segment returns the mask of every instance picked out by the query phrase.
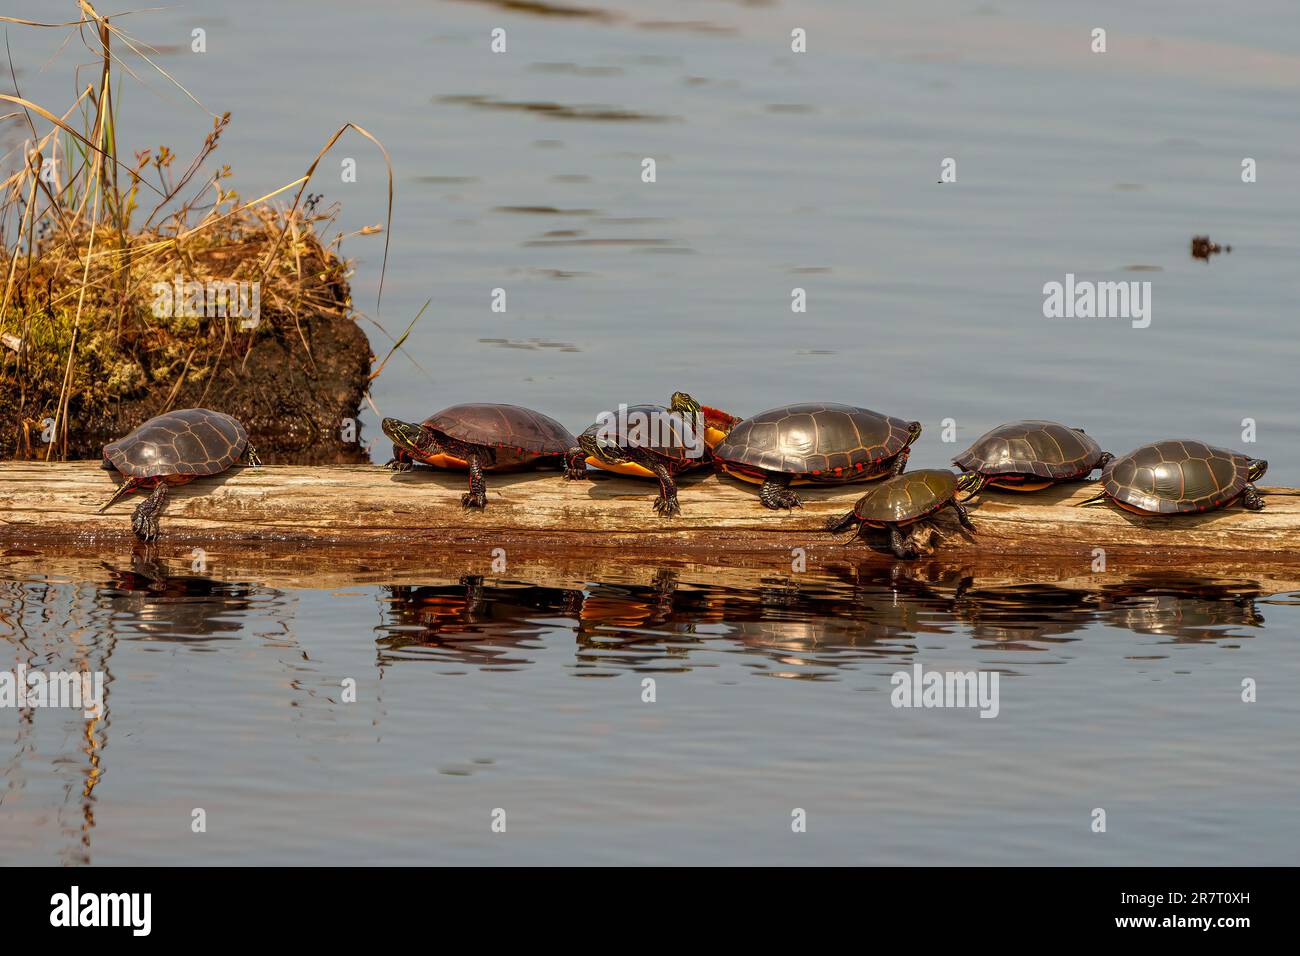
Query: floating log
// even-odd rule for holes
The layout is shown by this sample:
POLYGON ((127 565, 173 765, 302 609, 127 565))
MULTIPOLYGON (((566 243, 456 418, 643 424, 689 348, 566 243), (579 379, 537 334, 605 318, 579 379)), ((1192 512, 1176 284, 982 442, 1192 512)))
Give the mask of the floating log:
MULTIPOLYGON (((652 482, 604 474, 582 482, 565 481, 554 471, 489 475, 489 508, 481 512, 461 508, 464 474, 424 469, 398 474, 376 466, 271 466, 238 469, 173 488, 163 522, 162 544, 227 545, 271 542, 362 547, 392 553, 455 549, 478 551, 500 545, 553 553, 617 548, 615 554, 709 558, 728 554, 777 552, 787 564, 791 548, 814 550, 853 548, 868 554, 883 552, 883 538, 847 544, 821 530, 827 517, 846 510, 869 485, 799 489, 806 507, 792 512, 772 512, 759 505, 756 487, 714 476, 685 477, 680 486, 681 516, 663 520, 650 509, 658 487, 652 482)), ((1300 489, 1264 488, 1267 509, 1253 513, 1239 507, 1198 515, 1144 518, 1110 506, 1072 507, 1095 491, 1095 484, 1075 483, 1032 493, 985 492, 969 503, 978 534, 964 534, 947 511, 938 517, 939 553, 956 557, 1047 556, 1091 560, 1096 548, 1143 556, 1145 562, 1185 563, 1205 559, 1300 565, 1300 489)), ((114 491, 116 477, 93 462, 54 463, 14 462, 0 464, 0 543, 130 541, 130 512, 139 496, 97 513, 114 491)))

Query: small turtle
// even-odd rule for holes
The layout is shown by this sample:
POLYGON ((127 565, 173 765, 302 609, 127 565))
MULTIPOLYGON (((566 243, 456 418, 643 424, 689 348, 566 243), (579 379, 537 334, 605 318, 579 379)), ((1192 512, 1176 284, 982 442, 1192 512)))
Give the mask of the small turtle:
MULTIPOLYGON (((605 412, 578 437, 580 447, 586 438, 588 445, 598 434, 613 435, 624 432, 631 435, 636 428, 642 429, 640 443, 653 447, 658 442, 669 444, 684 437, 667 435, 663 430, 656 431, 657 423, 689 419, 696 420, 691 408, 692 399, 685 393, 675 393, 672 400, 678 404, 677 411, 670 407, 648 404, 621 406, 619 412, 605 412)), ((706 449, 710 449, 724 439, 727 433, 740 419, 714 408, 700 405, 698 410, 704 425, 703 443, 706 449)), ((657 478, 653 470, 632 460, 608 461, 593 453, 585 456, 586 464, 598 469, 635 477, 657 478)), ((712 457, 708 454, 700 454, 680 470, 712 466, 712 457)))
POLYGON ((956 499, 957 491, 970 492, 983 482, 984 476, 972 472, 958 475, 946 469, 924 469, 889 477, 862 496, 850 512, 830 518, 825 528, 832 532, 840 532, 856 525, 858 536, 867 528, 889 529, 891 550, 899 559, 917 558, 918 550, 910 534, 904 535, 900 529, 913 525, 933 515, 942 508, 951 507, 956 511, 960 524, 968 531, 976 530, 966 510, 956 499))
POLYGON ((674 475, 708 464, 710 460, 706 438, 706 422, 702 406, 685 392, 675 392, 667 409, 655 405, 633 406, 642 414, 619 416, 608 413, 582 433, 570 455, 570 460, 583 458, 600 468, 622 473, 656 478, 660 485, 660 493, 653 503, 654 510, 663 517, 677 516, 680 512, 674 475))
POLYGON ((159 534, 159 518, 167 503, 169 485, 185 483, 197 477, 220 474, 239 462, 260 467, 260 461, 248 440, 247 431, 239 421, 225 414, 200 407, 169 412, 150 419, 125 437, 103 447, 103 468, 120 472, 125 479, 102 509, 101 513, 123 496, 143 488, 153 488, 152 495, 137 506, 132 517, 133 532, 142 540, 155 541, 159 534))
POLYGON ((570 454, 576 443, 574 436, 557 421, 539 412, 518 405, 471 403, 452 406, 435 413, 419 425, 388 417, 382 421, 382 430, 394 443, 394 457, 386 466, 399 471, 409 470, 415 460, 438 468, 467 469, 469 473, 469 490, 461 499, 465 507, 484 508, 488 502, 483 472, 517 470, 542 465, 563 466, 566 478, 580 478, 585 471, 581 459, 570 454))
POLYGON ((1114 456, 1101 450, 1100 445, 1081 430, 1046 420, 1026 420, 1001 425, 978 438, 969 448, 954 459, 953 463, 963 471, 976 471, 985 477, 983 484, 1006 490, 1025 491, 1040 490, 1058 482, 1086 478, 1095 468, 1103 468, 1114 456))
POLYGON ((736 478, 763 485, 758 496, 763 505, 772 509, 802 507, 798 496, 787 489, 793 484, 837 484, 877 479, 904 472, 911 445, 923 430, 920 422, 909 422, 860 407, 831 403, 803 403, 778 407, 740 421, 713 450, 718 469, 736 478))
POLYGON ((1101 478, 1102 492, 1082 502, 1078 506, 1097 505, 1109 499, 1121 508, 1141 515, 1195 513, 1225 507, 1239 500, 1246 509, 1261 510, 1265 502, 1254 485, 1266 472, 1269 463, 1229 450, 1215 447, 1196 440, 1165 440, 1142 446, 1110 462, 1103 470, 1101 478))

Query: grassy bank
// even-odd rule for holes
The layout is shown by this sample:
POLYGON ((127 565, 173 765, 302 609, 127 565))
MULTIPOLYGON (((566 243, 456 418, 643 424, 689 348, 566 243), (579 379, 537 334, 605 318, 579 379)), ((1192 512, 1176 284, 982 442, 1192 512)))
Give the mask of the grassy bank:
POLYGON ((0 303, 0 457, 52 459, 96 457, 103 442, 170 408, 206 404, 242 419, 265 456, 282 460, 347 460, 340 419, 355 418, 370 378, 371 354, 349 291, 350 262, 340 252, 343 236, 333 229, 337 212, 307 190, 320 158, 350 129, 378 143, 358 126, 344 126, 331 137, 302 176, 267 195, 248 200, 233 189, 231 170, 214 159, 231 114, 214 116, 198 154, 184 161, 166 147, 132 153, 119 148, 114 103, 121 75, 141 72, 118 57, 130 57, 174 83, 150 58, 150 49, 82 0, 76 22, 40 24, 0 17, 15 29, 72 31, 99 59, 97 82, 87 84, 76 101, 59 113, 23 98, 13 70, 14 92, 0 95, 7 135, 0 192, 0 248, 4 271, 0 303))

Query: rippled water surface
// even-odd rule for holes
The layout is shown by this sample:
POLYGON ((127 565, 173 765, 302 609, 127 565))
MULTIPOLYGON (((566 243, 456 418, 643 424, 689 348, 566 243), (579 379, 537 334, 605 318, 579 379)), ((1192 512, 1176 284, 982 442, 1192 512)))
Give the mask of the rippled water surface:
POLYGON ((1 670, 101 670, 107 674, 106 715, 93 722, 57 709, 0 710, 0 857, 8 862, 394 862, 1293 863, 1300 843, 1294 795, 1300 782, 1296 695, 1300 590, 1272 595, 1260 582, 1155 573, 1021 585, 936 567, 837 566, 796 575, 629 568, 625 580, 537 583, 471 576, 397 585, 305 588, 215 581, 177 564, 103 555, 92 574, 80 560, 76 576, 5 573, 0 588, 1 670), (904 709, 891 706, 891 674, 922 669, 997 672, 998 716, 984 720, 975 709, 904 709), (790 825, 795 808, 807 811, 808 831, 796 838, 790 825), (1090 832, 1095 807, 1108 812, 1106 834, 1090 832), (206 810, 207 832, 191 833, 193 809, 206 810), (1243 679, 1258 682, 1257 702, 1242 702, 1243 679), (506 811, 506 834, 490 830, 495 810, 506 811), (346 679, 355 680, 356 702, 344 699, 346 679))

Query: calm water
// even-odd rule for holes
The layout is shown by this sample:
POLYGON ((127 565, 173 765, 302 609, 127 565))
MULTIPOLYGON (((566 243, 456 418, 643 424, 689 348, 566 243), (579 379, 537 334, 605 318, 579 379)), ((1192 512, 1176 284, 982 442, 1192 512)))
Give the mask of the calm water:
MULTIPOLYGON (((1086 428, 1115 453, 1155 438, 1187 435, 1242 448, 1242 419, 1254 418, 1270 484, 1300 484, 1295 333, 1300 8, 1286 0, 1224 5, 948 1, 905 5, 833 0, 770 3, 579 0, 592 15, 544 16, 489 2, 230 2, 215 13, 193 1, 121 20, 210 110, 235 114, 218 154, 248 197, 294 180, 337 126, 352 120, 379 136, 394 157, 396 205, 382 311, 374 313, 382 240, 352 239, 354 299, 395 336, 428 298, 433 304, 373 388, 380 413, 413 418, 460 400, 519 401, 579 427, 618 402, 662 401, 677 387, 741 415, 794 399, 853 401, 926 423, 913 465, 940 466, 977 434, 1008 418, 1055 417, 1086 428), (1043 284, 1066 277, 1152 282, 1153 322, 1043 319, 1043 284), (1188 240, 1207 233, 1233 252, 1196 262, 1188 240), (1107 28, 1109 53, 1088 52, 1094 26, 1107 28), (489 53, 491 28, 507 29, 508 53, 489 53), (937 184, 943 158, 957 159, 957 183, 937 184), (808 54, 790 53, 792 28, 808 30, 808 54), (193 28, 207 30, 207 54, 188 53, 193 28), (792 288, 807 290, 808 313, 790 313, 792 288), (642 158, 656 158, 658 182, 640 182, 642 158), (957 421, 956 447, 939 441, 944 418, 957 421), (1258 160, 1258 182, 1240 182, 1245 156, 1258 160), (489 311, 495 287, 507 289, 508 312, 489 311)), ((448 862, 1295 863, 1299 598, 1293 587, 1245 580, 1112 580, 1104 587, 1002 587, 867 568, 811 571, 793 584, 642 570, 555 582, 424 580, 313 589, 260 581, 223 582, 133 566, 128 555, 107 555, 103 567, 0 567, 0 669, 90 667, 108 672, 108 716, 92 725, 63 711, 0 709, 0 862, 448 862), (1000 672, 1001 714, 891 708, 890 675, 919 661, 927 668, 1000 672), (1093 807, 1109 812, 1106 835, 1088 830, 1093 807), (1242 679, 1260 681, 1258 703, 1240 702, 1242 679), (808 833, 789 832, 794 807, 808 810, 808 833), (193 808, 207 810, 207 833, 190 833, 193 808), (507 834, 489 831, 494 807, 507 811, 507 834), (342 703, 342 679, 357 680, 357 703, 342 703), (641 702, 643 678, 656 679, 656 702, 641 702)), ((131 150, 166 143, 188 158, 211 120, 160 77, 121 93, 122 140, 131 150)), ((351 138, 335 150, 312 187, 339 204, 344 232, 384 220, 383 161, 369 143, 351 138), (358 159, 359 182, 339 183, 341 158, 358 159)), ((87 59, 76 41, 50 64, 64 34, 8 28, 23 95, 52 107, 72 101, 71 64, 87 59)), ((74 6, 18 0, 7 15, 70 20, 74 6)), ((390 339, 367 320, 374 351, 383 356, 390 339)))
POLYGON ((105 555, 99 575, 15 577, 0 586, 1 668, 53 671, 84 666, 108 673, 106 716, 95 723, 55 709, 0 710, 0 860, 31 863, 442 862, 1294 863, 1300 840, 1294 797, 1300 778, 1297 634, 1300 592, 1270 596, 1253 583, 1150 574, 1091 586, 991 585, 947 571, 847 566, 727 587, 665 569, 626 580, 544 587, 505 578, 307 591, 214 580, 105 555), (1000 711, 992 720, 972 710, 893 708, 889 675, 920 662, 925 669, 998 671, 1000 711), (1094 807, 1108 811, 1107 834, 1089 832, 1094 807), (1241 702, 1241 680, 1258 680, 1258 703, 1241 702), (189 832, 193 808, 207 811, 207 833, 189 832), (791 834, 793 808, 808 812, 808 832, 791 834), (491 814, 506 811, 506 833, 491 832, 491 814), (344 679, 356 680, 356 703, 343 702, 344 679), (655 681, 655 701, 642 701, 645 678, 655 681))

